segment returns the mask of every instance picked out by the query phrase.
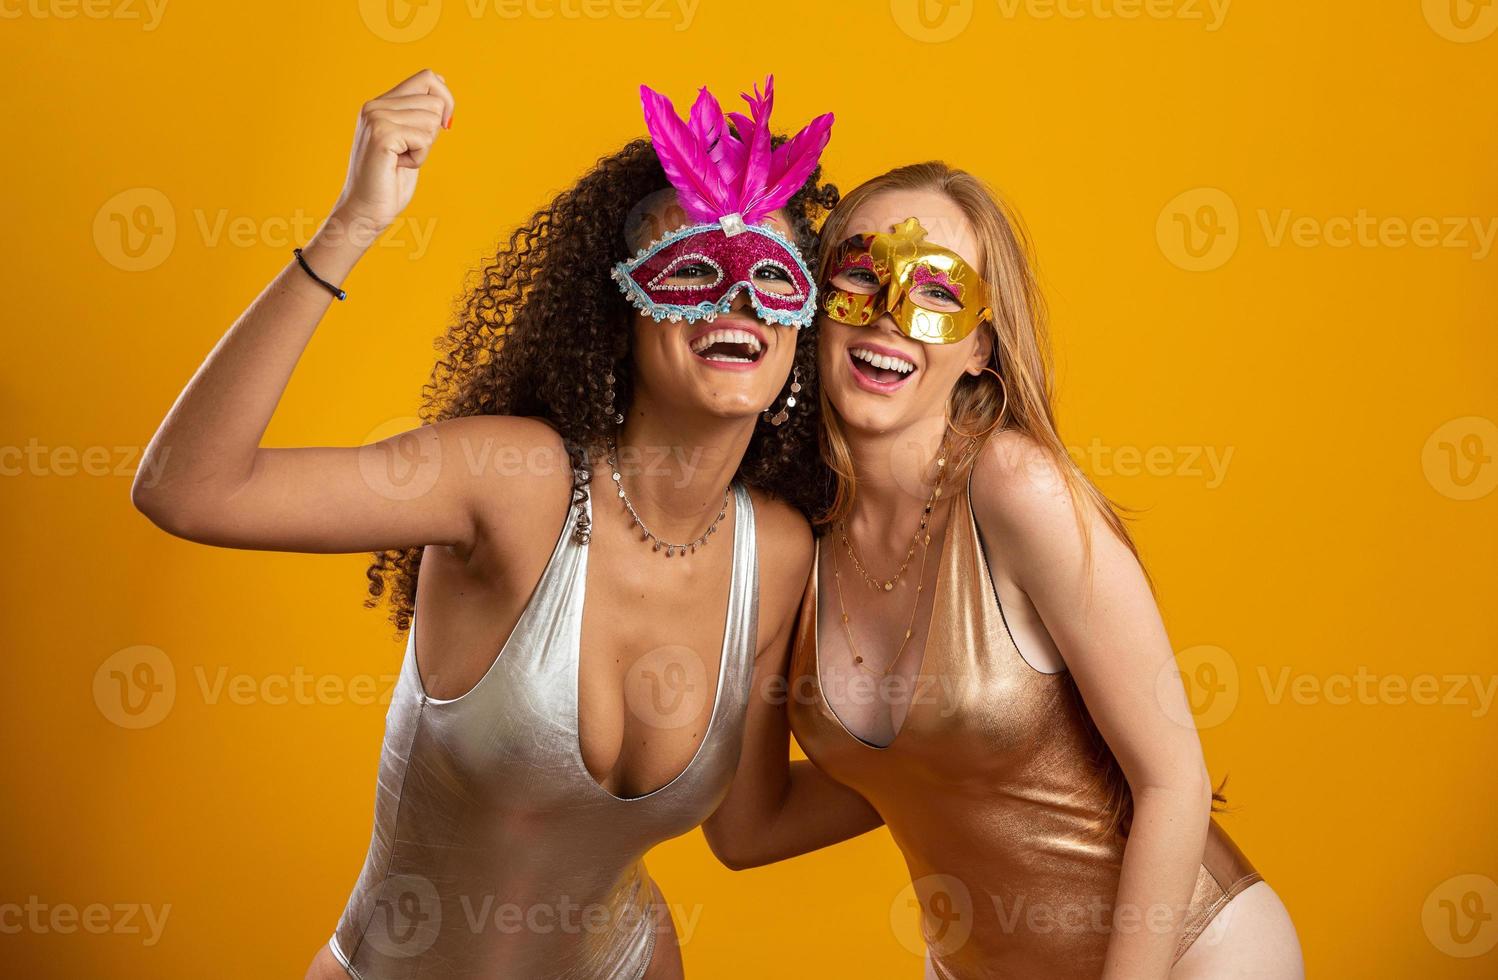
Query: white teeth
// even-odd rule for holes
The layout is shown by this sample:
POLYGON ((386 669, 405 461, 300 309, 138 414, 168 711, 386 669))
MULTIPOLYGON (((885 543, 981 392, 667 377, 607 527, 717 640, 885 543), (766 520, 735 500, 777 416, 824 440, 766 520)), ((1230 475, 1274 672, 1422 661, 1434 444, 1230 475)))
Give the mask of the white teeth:
POLYGON ((908 374, 915 369, 914 363, 904 358, 880 354, 865 348, 852 348, 849 353, 855 358, 866 362, 876 367, 888 370, 893 370, 902 374, 908 374))
MULTIPOLYGON (((695 353, 700 353, 715 344, 722 343, 746 345, 752 355, 761 352, 762 345, 756 336, 748 331, 737 329, 721 329, 708 332, 692 342, 689 348, 695 353)), ((718 356, 710 359, 740 361, 749 361, 754 358, 745 358, 718 356)))

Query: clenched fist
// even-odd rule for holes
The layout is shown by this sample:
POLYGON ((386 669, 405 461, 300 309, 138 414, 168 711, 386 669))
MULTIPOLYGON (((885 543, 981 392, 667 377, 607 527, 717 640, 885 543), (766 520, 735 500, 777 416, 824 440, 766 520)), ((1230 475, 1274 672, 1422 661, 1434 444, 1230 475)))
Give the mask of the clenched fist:
POLYGON ((441 129, 450 128, 455 104, 443 77, 426 68, 363 105, 359 115, 345 184, 332 213, 346 225, 378 233, 388 228, 413 198, 419 168, 424 164, 441 129))

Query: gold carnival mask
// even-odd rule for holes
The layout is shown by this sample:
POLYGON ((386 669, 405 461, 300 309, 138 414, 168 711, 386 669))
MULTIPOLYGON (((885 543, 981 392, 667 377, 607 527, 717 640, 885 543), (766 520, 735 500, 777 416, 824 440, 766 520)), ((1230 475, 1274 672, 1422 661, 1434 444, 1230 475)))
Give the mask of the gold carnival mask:
POLYGON ((823 290, 822 310, 834 320, 853 326, 870 325, 887 311, 903 334, 918 341, 935 345, 961 342, 983 321, 991 318, 987 288, 981 277, 957 253, 924 240, 927 233, 914 216, 900 223, 893 232, 852 236, 839 245, 830 265, 831 275, 823 290))

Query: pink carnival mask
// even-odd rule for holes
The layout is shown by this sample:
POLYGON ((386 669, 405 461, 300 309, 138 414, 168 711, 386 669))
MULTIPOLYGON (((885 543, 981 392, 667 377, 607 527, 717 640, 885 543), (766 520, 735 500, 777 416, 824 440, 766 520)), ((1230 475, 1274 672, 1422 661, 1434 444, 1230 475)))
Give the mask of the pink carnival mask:
POLYGON ((814 170, 831 133, 832 114, 823 114, 781 146, 771 149, 769 118, 773 101, 773 75, 766 82, 765 94, 744 95, 752 115, 724 114, 707 88, 702 88, 686 122, 679 119, 670 101, 647 87, 640 87, 646 122, 655 149, 683 210, 695 223, 666 234, 613 268, 612 275, 631 304, 657 321, 710 320, 729 310, 738 294, 746 291, 757 316, 766 323, 805 327, 816 313, 816 289, 812 275, 796 246, 767 222, 768 215, 788 202, 814 170))

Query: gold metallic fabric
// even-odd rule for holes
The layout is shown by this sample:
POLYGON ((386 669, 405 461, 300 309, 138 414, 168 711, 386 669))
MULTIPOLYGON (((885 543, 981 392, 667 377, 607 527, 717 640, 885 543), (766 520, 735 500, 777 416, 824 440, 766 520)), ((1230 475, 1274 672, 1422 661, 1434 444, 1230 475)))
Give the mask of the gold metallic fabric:
MULTIPOLYGON (((805 594, 791 668, 790 718, 796 738, 809 757, 828 774, 861 793, 880 812, 908 864, 932 972, 950 980, 1002 978, 1086 978, 1100 975, 1111 931, 1129 926, 1121 912, 1115 927, 1114 908, 1125 838, 1099 832, 1106 801, 1084 708, 1064 672, 1049 675, 1032 669, 1015 647, 997 601, 966 488, 954 497, 935 588, 932 627, 904 722, 887 747, 875 747, 847 731, 827 698, 818 671, 816 574, 805 594)), ((1213 820, 1177 958, 1230 898, 1260 877, 1213 820)), ((1132 927, 1148 928, 1142 909, 1132 927)))

